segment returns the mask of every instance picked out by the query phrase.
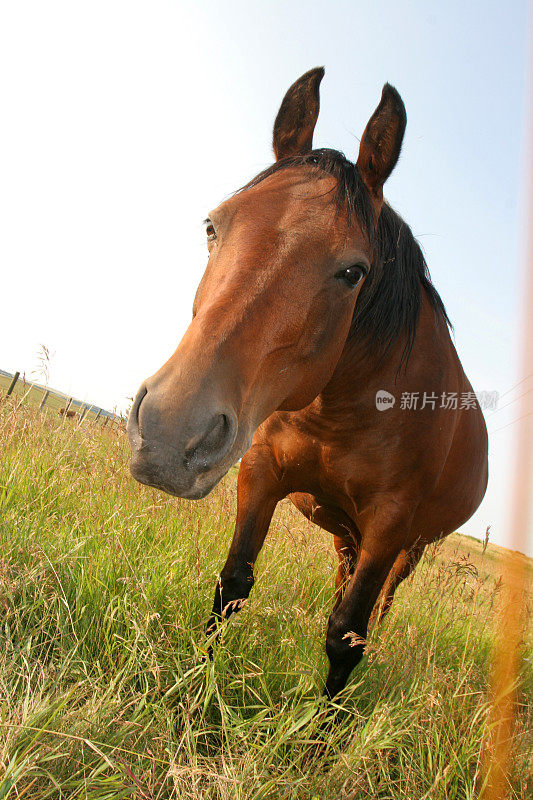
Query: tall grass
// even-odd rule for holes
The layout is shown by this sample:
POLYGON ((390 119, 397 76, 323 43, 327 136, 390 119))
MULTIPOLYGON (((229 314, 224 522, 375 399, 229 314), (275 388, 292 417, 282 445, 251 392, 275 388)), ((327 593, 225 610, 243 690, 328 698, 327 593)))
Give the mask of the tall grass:
MULTIPOLYGON (((329 537, 281 503, 256 569, 257 582, 248 605, 226 625, 213 661, 206 660, 205 622, 210 610, 215 581, 227 553, 235 512, 235 475, 201 503, 175 500, 134 483, 127 471, 128 449, 123 432, 62 420, 10 398, 0 406, 0 798, 164 799, 363 798, 406 800, 478 797, 481 787, 480 765, 488 732, 488 677, 494 619, 499 604, 497 561, 490 547, 476 568, 465 555, 460 543, 433 548, 401 589, 387 619, 370 637, 367 655, 336 703, 335 715, 320 698, 327 666, 324 651, 325 624, 332 604, 335 561, 329 537)), ((512 798, 531 798, 532 663, 526 657, 520 686, 521 707, 516 739, 512 798)))

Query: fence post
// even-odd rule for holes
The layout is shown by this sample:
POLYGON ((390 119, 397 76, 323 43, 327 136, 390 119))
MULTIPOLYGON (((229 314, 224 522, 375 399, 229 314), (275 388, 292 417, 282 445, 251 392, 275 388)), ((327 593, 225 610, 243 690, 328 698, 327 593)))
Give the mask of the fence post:
POLYGON ((81 414, 80 414, 79 418, 79 422, 80 424, 83 420, 87 412, 87 406, 84 404, 82 408, 81 414))
POLYGON ((68 410, 69 410, 73 400, 73 397, 70 397, 67 404, 65 408, 65 413, 64 411, 65 417, 66 417, 68 410))
POLYGON ((39 406, 39 410, 42 410, 49 396, 50 392, 49 390, 45 390, 41 401, 39 406))
POLYGON ((99 408, 97 414, 96 414, 94 422, 96 422, 100 416, 101 412, 101 410, 103 409, 99 408))
POLYGON ((16 371, 14 375, 10 385, 7 391, 7 396, 11 395, 20 375, 20 371, 16 371))

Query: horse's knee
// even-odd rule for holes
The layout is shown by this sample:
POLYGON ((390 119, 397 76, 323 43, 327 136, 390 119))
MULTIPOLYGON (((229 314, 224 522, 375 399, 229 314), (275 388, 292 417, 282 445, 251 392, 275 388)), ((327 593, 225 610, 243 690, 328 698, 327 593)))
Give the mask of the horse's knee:
POLYGON ((236 611, 240 610, 243 603, 248 597, 253 586, 254 582, 254 578, 252 568, 237 570, 223 570, 217 583, 214 602, 213 613, 220 617, 228 617, 236 611))
POLYGON ((216 586, 212 612, 207 624, 207 631, 209 635, 217 630, 222 619, 227 619, 234 613, 239 611, 248 597, 254 582, 253 572, 250 566, 250 570, 234 571, 222 571, 216 586))
POLYGON ((350 624, 334 613, 330 617, 327 633, 326 642, 326 652, 331 663, 335 663, 344 661, 352 663, 352 669, 363 655, 366 642, 366 627, 362 621, 350 624))
POLYGON ((351 672, 363 657, 365 645, 366 627, 363 623, 355 624, 350 624, 340 616, 333 612, 329 621, 326 640, 326 651, 330 665, 326 688, 326 694, 331 698, 344 687, 351 672))
POLYGON ((255 581, 251 565, 248 569, 233 570, 229 572, 222 571, 218 585, 224 597, 225 594, 228 598, 235 599, 246 599, 249 595, 255 581))

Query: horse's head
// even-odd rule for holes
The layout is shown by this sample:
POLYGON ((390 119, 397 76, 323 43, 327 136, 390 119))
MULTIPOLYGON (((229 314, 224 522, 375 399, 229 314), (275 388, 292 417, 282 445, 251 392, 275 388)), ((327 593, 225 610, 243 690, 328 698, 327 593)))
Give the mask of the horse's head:
POLYGON ((185 498, 203 498, 248 448, 255 430, 274 410, 299 410, 315 399, 331 377, 348 337, 357 298, 373 263, 372 233, 383 203, 383 185, 398 159, 406 121, 405 110, 398 92, 386 84, 380 103, 363 133, 356 167, 334 151, 312 151, 312 138, 319 110, 319 85, 325 71, 316 68, 303 76, 288 90, 275 120, 273 142, 276 163, 211 213, 206 222, 209 261, 194 301, 192 322, 172 357, 139 388, 127 426, 132 450, 131 472, 137 480, 185 498))

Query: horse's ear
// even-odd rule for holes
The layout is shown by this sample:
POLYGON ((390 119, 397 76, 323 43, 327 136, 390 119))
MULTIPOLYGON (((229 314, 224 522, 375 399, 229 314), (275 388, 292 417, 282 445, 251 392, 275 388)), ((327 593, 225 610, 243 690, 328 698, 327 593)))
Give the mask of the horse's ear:
POLYGON ((372 193, 378 197, 382 198, 382 187, 396 165, 400 153, 407 120, 404 103, 396 89, 387 83, 383 88, 381 100, 377 108, 368 123, 361 140, 357 165, 362 178, 372 193))
POLYGON ((325 71, 323 67, 318 67, 307 72, 298 79, 288 90, 283 100, 274 123, 273 138, 273 148, 276 160, 305 153, 312 149, 313 134, 319 111, 319 87, 325 71))

